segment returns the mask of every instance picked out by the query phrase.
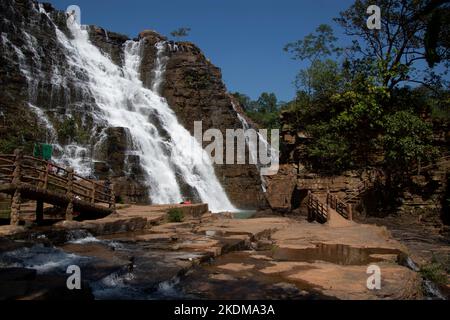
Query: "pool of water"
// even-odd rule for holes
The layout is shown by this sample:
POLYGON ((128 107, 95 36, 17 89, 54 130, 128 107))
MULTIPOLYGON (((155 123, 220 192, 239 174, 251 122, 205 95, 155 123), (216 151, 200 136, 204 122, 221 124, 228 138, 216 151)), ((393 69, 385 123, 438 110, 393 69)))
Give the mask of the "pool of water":
POLYGON ((400 255, 401 251, 395 249, 375 248, 356 248, 344 245, 326 244, 319 244, 313 248, 298 249, 282 248, 277 248, 270 253, 272 258, 277 261, 295 261, 311 263, 317 261, 322 261, 340 265, 366 265, 372 263, 383 261, 384 259, 376 255, 400 255))
POLYGON ((256 213, 256 210, 244 210, 237 212, 233 213, 234 218, 237 219, 249 219, 253 217, 256 213))

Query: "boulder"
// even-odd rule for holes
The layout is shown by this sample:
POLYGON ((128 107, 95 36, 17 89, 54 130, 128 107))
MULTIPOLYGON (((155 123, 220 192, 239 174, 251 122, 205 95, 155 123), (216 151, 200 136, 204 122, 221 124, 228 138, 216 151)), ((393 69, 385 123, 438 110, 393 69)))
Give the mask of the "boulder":
POLYGON ((266 199, 267 199, 269 205, 274 211, 287 212, 291 211, 292 207, 292 199, 294 192, 296 188, 297 179, 296 170, 290 165, 282 165, 277 175, 271 176, 266 177, 267 185, 266 199))

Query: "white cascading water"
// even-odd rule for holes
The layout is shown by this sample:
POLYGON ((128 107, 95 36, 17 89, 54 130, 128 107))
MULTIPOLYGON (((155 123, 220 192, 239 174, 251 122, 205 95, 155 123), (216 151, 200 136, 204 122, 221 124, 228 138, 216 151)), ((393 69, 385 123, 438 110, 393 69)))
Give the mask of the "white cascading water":
MULTIPOLYGON (((22 22, 23 28, 22 32, 24 43, 23 47, 32 54, 32 64, 27 62, 25 55, 21 49, 13 44, 7 37, 6 33, 1 33, 1 39, 4 47, 11 47, 13 51, 8 54, 14 54, 19 65, 20 71, 27 81, 28 101, 28 106, 33 113, 37 116, 38 120, 46 129, 46 133, 45 142, 53 144, 54 152, 53 160, 60 165, 73 167, 77 173, 83 176, 90 176, 92 173, 92 162, 89 157, 90 153, 86 147, 72 143, 62 146, 58 143, 58 136, 57 132, 45 111, 36 105, 39 87, 40 83, 46 81, 43 77, 44 74, 41 69, 42 65, 41 57, 44 55, 36 38, 25 31, 25 22, 22 22)), ((67 83, 56 63, 53 63, 53 68, 50 81, 52 88, 50 94, 50 100, 53 96, 53 91, 57 91, 62 87, 67 90, 67 83)), ((45 14, 51 20, 48 14, 46 13, 41 4, 39 4, 39 8, 32 6, 33 9, 40 13, 45 14)), ((65 115, 67 117, 71 116, 70 113, 65 115)))
MULTIPOLYGON (((258 152, 258 143, 260 148, 265 148, 273 163, 277 163, 278 161, 275 150, 273 150, 271 146, 268 142, 266 138, 264 138, 258 131, 257 133, 258 141, 254 141, 246 136, 246 143, 249 150, 249 156, 251 157, 252 163, 256 163, 256 167, 257 167, 260 174, 262 184, 261 185, 263 192, 266 192, 267 188, 267 185, 265 176, 261 174, 261 168, 263 167, 259 161, 258 152)), ((236 106, 234 102, 231 103, 235 112, 242 125, 243 130, 245 131, 253 129, 246 119, 241 115, 236 106)))
POLYGON ((111 127, 121 127, 128 128, 136 152, 140 157, 142 166, 147 176, 147 182, 152 202, 157 204, 178 203, 183 200, 180 188, 180 180, 196 191, 202 201, 208 203, 212 212, 236 211, 216 177, 211 162, 202 147, 188 131, 178 123, 176 116, 167 103, 157 92, 164 75, 165 59, 161 59, 165 49, 163 44, 157 44, 158 54, 155 70, 155 78, 152 90, 145 88, 140 78, 141 42, 128 41, 124 47, 124 67, 120 68, 116 65, 95 46, 89 40, 88 32, 75 23, 69 26, 74 38, 69 40, 60 30, 56 29, 58 40, 67 51, 66 58, 71 68, 88 76, 89 80, 87 84, 101 112, 94 117, 107 123, 111 127))

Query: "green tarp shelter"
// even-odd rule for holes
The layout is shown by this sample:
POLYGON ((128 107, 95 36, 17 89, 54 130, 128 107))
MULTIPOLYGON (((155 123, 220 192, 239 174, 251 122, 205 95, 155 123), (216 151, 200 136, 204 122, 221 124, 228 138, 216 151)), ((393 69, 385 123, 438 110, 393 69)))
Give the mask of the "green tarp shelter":
POLYGON ((34 145, 34 149, 33 156, 37 158, 40 158, 46 160, 46 161, 51 160, 53 148, 52 145, 48 144, 44 144, 40 143, 41 144, 36 144, 34 145))

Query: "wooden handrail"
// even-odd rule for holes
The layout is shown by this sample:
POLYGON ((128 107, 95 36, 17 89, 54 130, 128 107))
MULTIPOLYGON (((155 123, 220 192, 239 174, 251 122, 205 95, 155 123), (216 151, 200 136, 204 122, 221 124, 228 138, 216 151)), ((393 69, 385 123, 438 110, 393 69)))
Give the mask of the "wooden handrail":
POLYGON ((0 180, 16 184, 32 182, 42 189, 46 189, 50 186, 57 189, 71 199, 75 199, 79 197, 91 203, 104 203, 109 204, 111 209, 115 207, 115 198, 113 189, 113 185, 109 186, 107 192, 104 192, 105 185, 96 181, 91 180, 76 174, 71 168, 65 168, 47 161, 29 156, 23 155, 22 151, 16 150, 15 155, 0 155, 0 180))
POLYGON ((320 222, 326 222, 329 220, 329 216, 328 207, 323 204, 319 199, 310 192, 308 192, 308 201, 307 205, 308 209, 308 215, 311 220, 317 220, 320 222))
POLYGON ((331 209, 335 210, 339 214, 346 219, 351 220, 353 220, 352 208, 351 204, 347 204, 345 203, 340 199, 336 196, 327 191, 327 205, 329 205, 331 209))

